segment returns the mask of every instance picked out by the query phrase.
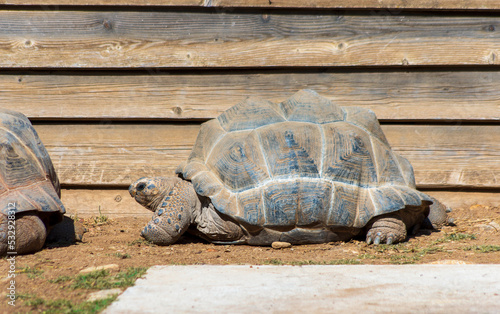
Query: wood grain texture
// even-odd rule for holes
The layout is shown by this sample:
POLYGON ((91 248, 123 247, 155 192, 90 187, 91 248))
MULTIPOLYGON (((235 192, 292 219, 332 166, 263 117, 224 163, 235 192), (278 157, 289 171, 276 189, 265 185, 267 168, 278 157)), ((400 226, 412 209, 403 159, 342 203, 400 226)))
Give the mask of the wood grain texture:
POLYGON ((467 125, 445 126, 412 126, 402 127, 394 125, 387 125, 382 127, 393 149, 409 160, 414 168, 417 184, 420 188, 429 187, 459 187, 464 186, 480 188, 500 187, 500 126, 479 126, 467 125))
POLYGON ((178 125, 174 127, 170 125, 111 125, 101 124, 99 125, 39 125, 35 127, 48 150, 61 182, 65 184, 76 184, 101 185, 106 184, 117 185, 127 185, 141 177, 155 175, 173 174, 176 167, 188 157, 197 134, 199 125, 178 125))
MULTIPOLYGON (((145 124, 147 125, 34 125, 48 150, 63 185, 115 185, 124 186, 143 176, 166 175, 173 175, 175 168, 188 157, 199 130, 199 125, 145 124)), ((383 129, 393 149, 409 159, 415 170, 416 181, 419 187, 434 188, 462 187, 485 188, 500 188, 500 126, 474 126, 468 125, 446 126, 420 126, 384 125, 383 129)))
POLYGON ((65 5, 88 6, 104 5, 123 6, 184 6, 228 8, 235 7, 255 7, 278 8, 330 8, 361 9, 372 8, 397 10, 406 9, 431 9, 435 10, 450 9, 474 9, 472 10, 500 9, 500 3, 495 0, 417 0, 413 1, 397 0, 358 0, 354 1, 344 0, 275 0, 271 1, 267 0, 86 0, 82 1, 70 0, 1 0, 0 5, 32 5, 55 6, 65 5))
POLYGON ((353 8, 360 9, 369 8, 392 9, 388 10, 388 14, 396 12, 403 9, 494 9, 499 7, 499 3, 494 0, 477 1, 457 0, 415 0, 411 1, 401 0, 358 0, 354 1, 344 0, 275 0, 271 1, 267 0, 254 0, 250 1, 244 0, 212 0, 211 4, 215 6, 232 6, 236 7, 243 6, 266 7, 289 7, 312 8, 353 8))
MULTIPOLYGON (((67 215, 76 215, 82 218, 104 215, 111 218, 122 217, 135 217, 142 220, 146 223, 151 217, 151 212, 144 208, 131 198, 127 190, 123 189, 109 190, 64 189, 63 189, 61 198, 67 210, 67 215)), ((460 192, 434 191, 424 192, 436 198, 446 205, 452 208, 467 208, 472 205, 498 206, 500 197, 500 193, 496 192, 468 192, 464 191, 460 192)))
POLYGON ((425 193, 434 197, 439 200, 444 204, 452 209, 457 208, 468 208, 474 205, 481 205, 494 207, 498 207, 500 200, 500 190, 488 192, 460 191, 424 191, 425 193))
POLYGON ((61 197, 66 209, 66 215, 82 217, 98 216, 103 215, 110 217, 138 217, 138 219, 144 219, 149 220, 153 216, 151 212, 136 202, 130 195, 126 189, 107 190, 67 189, 63 189, 61 197))
POLYGON ((163 11, 11 11, 0 11, 0 68, 149 68, 153 67, 178 68, 265 67, 381 66, 434 65, 487 65, 500 63, 500 34, 497 30, 500 20, 498 16, 474 16, 417 14, 395 15, 379 14, 371 12, 344 14, 333 12, 314 12, 314 14, 252 13, 238 11, 216 14, 211 12, 163 11))
POLYGON ((152 69, 150 75, 127 75, 95 73, 91 75, 28 75, 18 74, 0 75, 0 85, 2 89, 0 96, 0 107, 21 111, 31 119, 167 119, 212 119, 250 95, 280 103, 302 88, 309 88, 343 106, 359 106, 373 110, 381 120, 500 120, 500 71, 431 71, 403 72, 399 71, 363 72, 263 72, 258 73, 246 71, 238 73, 201 72, 197 74, 188 74, 184 72, 168 74, 152 69))

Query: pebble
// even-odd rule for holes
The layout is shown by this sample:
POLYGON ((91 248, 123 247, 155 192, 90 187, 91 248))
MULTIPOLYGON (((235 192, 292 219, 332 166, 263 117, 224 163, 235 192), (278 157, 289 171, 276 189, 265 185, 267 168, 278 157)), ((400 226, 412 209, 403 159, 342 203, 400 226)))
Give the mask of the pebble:
POLYGON ((478 224, 474 226, 474 227, 486 232, 496 232, 500 231, 500 225, 494 221, 487 224, 478 224))
POLYGON ((107 265, 97 266, 93 267, 89 267, 82 270, 78 273, 83 274, 101 270, 117 270, 119 269, 119 265, 117 264, 109 264, 107 265))
POLYGON ((495 231, 500 231, 500 224, 499 224, 494 221, 493 221, 488 224, 497 230, 495 231))
POLYGON ((122 289, 117 288, 113 289, 103 290, 91 293, 88 297, 87 301, 93 301, 105 299, 114 295, 122 293, 122 289))
POLYGON ((273 242, 271 246, 272 246, 273 249, 278 249, 289 248, 293 245, 291 243, 285 242, 280 242, 276 241, 278 242, 273 242))

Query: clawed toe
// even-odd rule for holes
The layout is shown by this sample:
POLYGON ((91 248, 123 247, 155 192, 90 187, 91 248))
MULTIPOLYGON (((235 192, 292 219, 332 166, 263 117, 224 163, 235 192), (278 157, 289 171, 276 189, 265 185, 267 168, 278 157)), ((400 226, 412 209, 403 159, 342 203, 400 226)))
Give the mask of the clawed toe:
POLYGON ((383 232, 377 232, 369 231, 367 234, 366 239, 366 243, 369 245, 373 243, 374 245, 378 245, 379 244, 384 243, 389 245, 394 243, 396 237, 393 233, 389 233, 387 234, 383 232))
POLYGON ((366 239, 367 244, 375 244, 375 245, 383 243, 388 244, 394 244, 405 240, 407 234, 406 231, 406 226, 400 218, 396 216, 384 217, 379 217, 370 224, 369 223, 366 239))

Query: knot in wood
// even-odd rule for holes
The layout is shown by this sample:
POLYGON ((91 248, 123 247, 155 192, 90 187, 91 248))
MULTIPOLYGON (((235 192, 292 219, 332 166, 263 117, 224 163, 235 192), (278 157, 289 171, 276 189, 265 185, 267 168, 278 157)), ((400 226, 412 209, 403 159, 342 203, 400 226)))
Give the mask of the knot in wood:
POLYGON ((174 107, 173 106, 172 111, 177 115, 181 115, 182 113, 182 108, 178 106, 174 107))
POLYGON ((102 25, 103 23, 104 29, 108 30, 112 30, 113 29, 113 25, 111 21, 107 20, 103 20, 102 25))

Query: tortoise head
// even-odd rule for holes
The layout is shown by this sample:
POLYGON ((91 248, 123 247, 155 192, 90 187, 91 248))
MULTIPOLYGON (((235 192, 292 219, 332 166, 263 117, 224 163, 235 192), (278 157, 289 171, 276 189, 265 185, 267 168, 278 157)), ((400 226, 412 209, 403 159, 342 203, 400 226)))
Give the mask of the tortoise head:
POLYGON ((165 196, 174 186, 176 179, 180 180, 177 178, 152 177, 148 178, 144 177, 139 179, 133 183, 129 187, 129 192, 132 197, 140 204, 150 210, 154 212, 162 201, 165 196))

